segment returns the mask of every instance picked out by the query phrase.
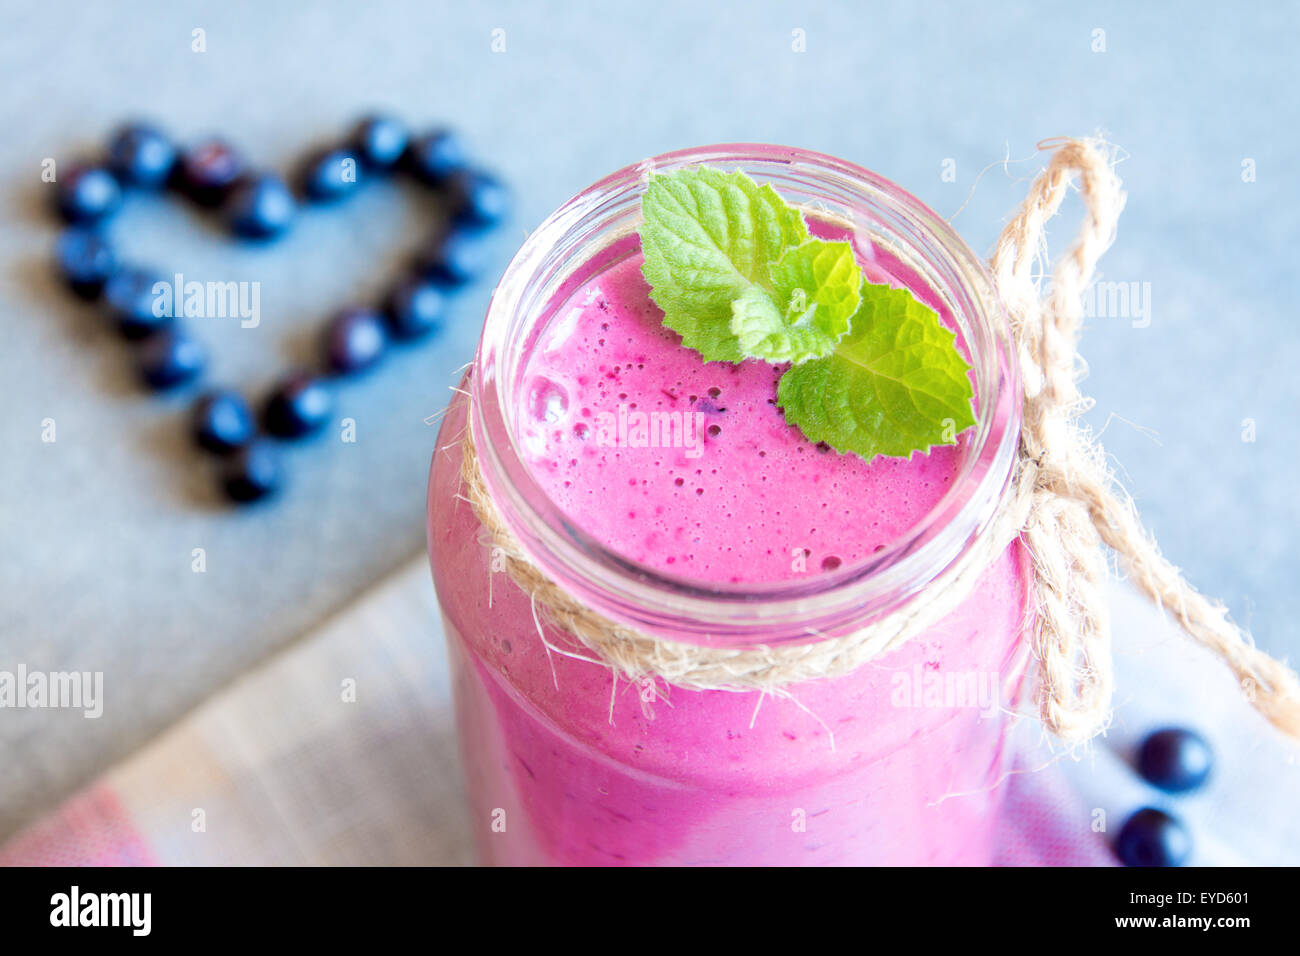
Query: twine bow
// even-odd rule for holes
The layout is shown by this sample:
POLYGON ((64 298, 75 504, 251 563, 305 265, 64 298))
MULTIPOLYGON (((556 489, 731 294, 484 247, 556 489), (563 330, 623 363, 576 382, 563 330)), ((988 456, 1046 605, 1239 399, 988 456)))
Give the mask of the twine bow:
POLYGON ((1294 672, 1254 646, 1253 641, 1229 620, 1225 607, 1200 595, 1161 554, 1155 541, 1141 524, 1131 498, 1113 479, 1101 449, 1076 422, 1086 404, 1076 385, 1081 296, 1091 282, 1097 261, 1112 242, 1125 197, 1100 141, 1065 139, 1039 145, 1056 150, 1047 169, 1036 178, 1024 203, 1002 233, 991 260, 992 273, 1012 324, 1025 390, 1018 485, 1033 488, 1033 502, 1022 535, 1033 560, 1040 612, 1032 639, 1039 665, 1039 706, 1045 725, 1067 741, 1083 738, 1103 727, 1108 715, 1112 681, 1108 618, 1102 588, 1108 567, 1099 541, 1110 547, 1139 590, 1174 617, 1188 636, 1224 660, 1255 707, 1284 733, 1300 739, 1300 685, 1294 672), (1041 298, 1031 270, 1037 261, 1045 262, 1044 224, 1056 214, 1076 174, 1085 208, 1084 220, 1073 246, 1055 267, 1047 299, 1041 298))
POLYGON ((1068 743, 1089 739, 1109 723, 1113 681, 1108 614, 1104 590, 1109 565, 1103 544, 1113 551, 1137 587, 1176 619, 1188 636, 1224 660, 1255 707, 1282 732, 1300 739, 1300 684, 1294 672, 1262 651, 1228 619, 1225 607, 1200 595, 1163 556, 1139 520, 1131 498, 1115 483, 1100 447, 1077 421, 1087 402, 1076 388, 1081 297, 1093 278, 1096 263, 1112 241, 1125 198, 1101 141, 1064 138, 1039 145, 1055 152, 1000 238, 989 265, 1010 321, 1023 379, 1023 425, 1012 484, 991 524, 965 556, 926 588, 926 595, 848 634, 792 646, 729 648, 700 647, 661 639, 602 616, 549 579, 532 561, 500 515, 483 481, 470 426, 463 437, 462 493, 482 525, 486 541, 504 555, 507 572, 551 624, 594 653, 594 659, 632 682, 649 676, 693 690, 760 690, 780 695, 794 683, 846 674, 930 627, 961 603, 990 563, 1019 535, 1031 556, 1036 612, 1029 639, 1038 664, 1037 703, 1044 726, 1068 743), (1034 266, 1047 263, 1043 227, 1056 213, 1077 176, 1086 214, 1076 241, 1054 269, 1048 294, 1042 297, 1034 266))

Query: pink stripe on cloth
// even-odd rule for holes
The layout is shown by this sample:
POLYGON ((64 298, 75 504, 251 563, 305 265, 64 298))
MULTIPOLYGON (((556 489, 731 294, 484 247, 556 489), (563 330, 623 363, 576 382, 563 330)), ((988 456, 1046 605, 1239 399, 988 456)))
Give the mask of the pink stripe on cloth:
POLYGON ((50 815, 33 825, 0 848, 0 866, 10 867, 33 866, 158 866, 155 856, 133 823, 113 788, 105 783, 98 783, 70 799, 50 815))
POLYGON ((1018 772, 1008 782, 1008 792, 1000 817, 995 866, 1055 867, 1066 866, 1111 866, 1118 865, 1108 846, 1105 835, 1091 830, 1092 815, 1081 797, 1058 767, 1052 766, 1040 770, 1018 772))
MULTIPOLYGON (((1008 794, 1000 816, 996 866, 1099 866, 1116 865, 1103 835, 1091 831, 1089 814, 1081 799, 1056 767, 1018 774, 1007 781, 1008 794)), ((153 866, 161 863, 131 819, 113 787, 103 781, 80 794, 0 848, 0 866, 153 866)))

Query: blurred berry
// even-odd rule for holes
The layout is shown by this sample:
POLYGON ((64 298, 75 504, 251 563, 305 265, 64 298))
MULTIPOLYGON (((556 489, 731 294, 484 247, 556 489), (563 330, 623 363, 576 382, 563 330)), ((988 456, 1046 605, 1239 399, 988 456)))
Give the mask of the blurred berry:
POLYGON ((165 184, 172 172, 176 159, 176 149, 168 138, 156 127, 147 123, 135 122, 120 126, 111 137, 109 147, 110 165, 124 185, 148 188, 156 188, 165 184))
POLYGON ((329 390, 321 380, 305 372, 296 372, 284 379, 270 395, 263 410, 263 424, 272 435, 283 438, 300 438, 318 431, 326 424, 332 411, 332 400, 329 390))
POLYGON ((388 116, 372 115, 360 120, 349 137, 348 144, 350 148, 367 168, 378 171, 386 171, 392 169, 404 155, 409 139, 408 131, 402 123, 388 116))
POLYGON ((353 151, 345 149, 333 149, 315 155, 308 159, 299 172, 299 186, 303 195, 314 202, 331 202, 340 200, 356 191, 360 184, 361 175, 360 160, 353 151))
POLYGON ((1169 792, 1183 792, 1197 788, 1205 782, 1212 768, 1213 756, 1210 746, 1202 736, 1189 729, 1171 727, 1154 732, 1145 739, 1138 754, 1138 769, 1142 777, 1155 786, 1169 792))
POLYGON ((178 163, 176 177, 180 190, 198 204, 208 207, 215 207, 221 204, 244 173, 245 163, 242 156, 229 144, 220 138, 212 137, 195 144, 183 153, 178 163))
POLYGON ((386 343, 384 323, 380 315, 368 309, 352 308, 340 312, 331 319, 326 328, 325 340, 326 356, 329 367, 336 373, 343 375, 354 374, 368 369, 375 365, 383 355, 386 343))
POLYGON ((221 474, 221 482, 224 493, 234 502, 248 503, 274 494, 282 484, 283 477, 278 450, 269 441, 258 439, 250 442, 230 455, 223 463, 221 474))
POLYGON ((233 390, 221 389, 206 393, 195 403, 192 422, 193 432, 196 442, 203 448, 217 454, 226 454, 241 447, 252 439, 255 429, 252 414, 243 397, 233 390))
POLYGON ((458 286, 463 285, 481 276, 487 269, 491 260, 491 252, 486 231, 472 228, 456 228, 431 242, 417 257, 416 266, 420 273, 446 286, 458 286))
POLYGON ((1191 854, 1192 844, 1190 833, 1177 819, 1158 809, 1147 807, 1137 811, 1123 825, 1116 842, 1116 853, 1125 865, 1136 867, 1171 867, 1183 865, 1191 854))
POLYGON ((396 285, 386 299, 384 313, 389 330, 395 338, 402 340, 415 340, 441 328, 446 308, 446 293, 436 282, 418 277, 411 277, 396 285))
POLYGON ((201 375, 207 363, 207 354, 202 344, 180 328, 176 327, 159 331, 140 344, 138 356, 140 372, 146 384, 156 390, 166 390, 191 382, 201 375))
POLYGON ((282 178, 275 174, 265 173, 246 179, 235 186, 226 202, 224 210, 230 229, 234 234, 245 238, 266 239, 279 235, 291 224, 296 212, 296 201, 282 178))
POLYGON ((90 225, 97 223, 115 213, 121 205, 122 194, 120 185, 116 177, 104 166, 74 166, 59 178, 56 184, 56 198, 58 210, 63 219, 71 224, 90 225))
POLYGON ((159 274, 147 269, 124 267, 113 272, 103 285, 103 296, 110 313, 122 334, 129 339, 139 339, 173 323, 174 304, 171 308, 154 290, 159 283, 170 287, 170 283, 159 274))
POLYGON ((83 299, 92 300, 100 295, 107 280, 115 269, 116 259, 112 248, 103 236, 92 229, 80 227, 66 229, 56 242, 55 256, 58 269, 62 278, 73 292, 83 299))
POLYGON ((439 185, 466 165, 466 154, 458 137, 451 130, 439 129, 422 135, 410 141, 405 158, 405 166, 419 181, 431 185, 439 185))
POLYGON ((449 182, 449 204, 451 215, 460 222, 478 226, 494 226, 503 221, 510 213, 510 193, 503 184, 491 174, 470 170, 463 170, 453 176, 449 182))

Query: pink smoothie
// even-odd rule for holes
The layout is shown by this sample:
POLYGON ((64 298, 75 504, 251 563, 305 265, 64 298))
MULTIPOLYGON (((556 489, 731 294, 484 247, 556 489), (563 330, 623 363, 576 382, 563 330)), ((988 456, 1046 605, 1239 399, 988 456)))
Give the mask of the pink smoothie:
MULTIPOLYGON (((1014 702, 1022 662, 1018 649, 1025 604, 1021 557, 1016 545, 994 564, 966 603, 928 633, 848 676, 794 686, 789 699, 747 693, 646 690, 619 682, 604 667, 549 652, 537 636, 529 601, 503 574, 491 579, 472 513, 454 494, 464 407, 456 404, 447 418, 431 481, 430 546, 455 664, 457 701, 473 813, 484 857, 498 863, 989 863, 993 818, 999 804, 1005 710, 1014 702), (952 689, 960 683, 968 693, 955 704, 952 689)), ((577 291, 551 316, 525 369, 515 429, 528 464, 545 491, 584 532, 636 562, 695 583, 758 584, 820 574, 869 558, 917 524, 942 498, 957 474, 966 441, 911 458, 867 461, 812 444, 785 421, 775 402, 778 369, 761 362, 705 363, 665 327, 641 273, 636 248, 577 291)), ((906 286, 938 309, 936 297, 893 260, 859 249, 869 280, 906 286)), ((551 634, 552 645, 569 646, 563 634, 551 634)))

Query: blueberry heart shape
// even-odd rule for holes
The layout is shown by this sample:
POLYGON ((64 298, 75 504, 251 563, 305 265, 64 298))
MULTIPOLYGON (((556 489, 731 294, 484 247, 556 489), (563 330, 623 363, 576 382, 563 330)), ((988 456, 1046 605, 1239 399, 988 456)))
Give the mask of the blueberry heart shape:
POLYGON ((321 206, 341 203, 371 182, 399 172, 438 194, 447 213, 432 239, 416 253, 410 270, 372 307, 354 304, 340 309, 325 325, 318 370, 296 369, 284 375, 256 413, 238 392, 225 386, 209 389, 196 400, 192 412, 192 433, 199 448, 221 459, 220 484, 229 500, 242 503, 269 497, 281 487, 283 470, 273 440, 297 440, 321 431, 333 413, 335 382, 374 370, 393 347, 433 338, 443 323, 450 295, 483 273, 487 264, 486 234, 510 214, 510 195, 499 179, 470 165, 458 136, 444 128, 413 137, 399 120, 376 114, 361 119, 344 139, 305 158, 289 177, 250 167, 240 150, 216 136, 180 149, 159 127, 139 121, 123 125, 112 136, 102 160, 78 165, 55 182, 55 209, 68 227, 55 246, 56 266, 65 283, 79 299, 99 303, 132 346, 143 384, 157 391, 193 386, 203 378, 208 362, 207 349, 185 329, 177 316, 187 312, 189 291, 163 275, 120 260, 104 228, 133 190, 169 190, 220 216, 231 235, 245 242, 270 242, 290 229, 302 204, 321 206))

